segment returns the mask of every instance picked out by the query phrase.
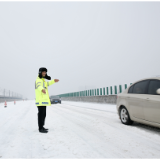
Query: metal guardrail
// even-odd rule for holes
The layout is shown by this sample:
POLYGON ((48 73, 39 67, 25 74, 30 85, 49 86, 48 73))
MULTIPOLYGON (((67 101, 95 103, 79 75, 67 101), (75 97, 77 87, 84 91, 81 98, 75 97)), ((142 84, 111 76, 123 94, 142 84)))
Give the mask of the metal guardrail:
POLYGON ((122 85, 116 86, 104 87, 93 89, 85 90, 83 91, 73 92, 62 94, 57 95, 57 96, 62 97, 78 97, 91 96, 95 96, 110 95, 117 95, 117 94, 122 92, 125 89, 127 89, 127 86, 131 85, 132 83, 128 84, 124 84, 122 87, 122 85))

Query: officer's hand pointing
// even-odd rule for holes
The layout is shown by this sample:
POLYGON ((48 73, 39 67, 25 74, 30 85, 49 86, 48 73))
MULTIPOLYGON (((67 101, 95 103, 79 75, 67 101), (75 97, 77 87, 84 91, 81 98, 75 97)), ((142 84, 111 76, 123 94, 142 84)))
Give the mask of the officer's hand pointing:
POLYGON ((54 79, 55 82, 58 82, 60 80, 58 79, 54 79))

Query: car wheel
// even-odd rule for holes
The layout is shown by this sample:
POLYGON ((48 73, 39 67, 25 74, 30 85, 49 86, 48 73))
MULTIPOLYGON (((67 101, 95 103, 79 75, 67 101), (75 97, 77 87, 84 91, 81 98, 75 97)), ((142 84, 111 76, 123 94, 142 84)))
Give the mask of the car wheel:
POLYGON ((122 107, 120 111, 120 118, 122 123, 126 125, 130 125, 134 123, 133 122, 130 118, 129 114, 126 108, 124 107, 122 107))

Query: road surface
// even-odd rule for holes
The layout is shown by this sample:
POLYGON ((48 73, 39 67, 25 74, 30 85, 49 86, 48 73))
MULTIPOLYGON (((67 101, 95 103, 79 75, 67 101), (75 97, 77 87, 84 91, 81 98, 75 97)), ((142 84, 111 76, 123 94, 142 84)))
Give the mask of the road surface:
POLYGON ((0 103, 0 158, 160 158, 160 129, 136 123, 131 126, 122 125, 118 117, 115 105, 103 104, 62 101, 62 104, 54 104, 51 106, 47 107, 47 115, 45 128, 49 128, 49 133, 43 134, 38 132, 37 117, 37 109, 34 100, 27 101, 18 101, 15 106, 13 102, 7 102, 7 108, 4 108, 4 104, 0 103))

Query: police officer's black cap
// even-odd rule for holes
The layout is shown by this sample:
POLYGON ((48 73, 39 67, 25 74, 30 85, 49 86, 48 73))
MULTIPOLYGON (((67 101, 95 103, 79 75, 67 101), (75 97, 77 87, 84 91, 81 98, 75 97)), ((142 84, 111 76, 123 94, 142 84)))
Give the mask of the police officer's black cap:
POLYGON ((45 71, 47 72, 47 69, 43 67, 42 66, 39 70, 39 73, 43 73, 41 72, 45 71))
MULTIPOLYGON (((43 67, 42 66, 39 70, 39 78, 42 78, 42 72, 45 71, 47 72, 47 69, 43 67)), ((46 76, 44 78, 48 80, 51 80, 51 77, 46 74, 46 76)))

